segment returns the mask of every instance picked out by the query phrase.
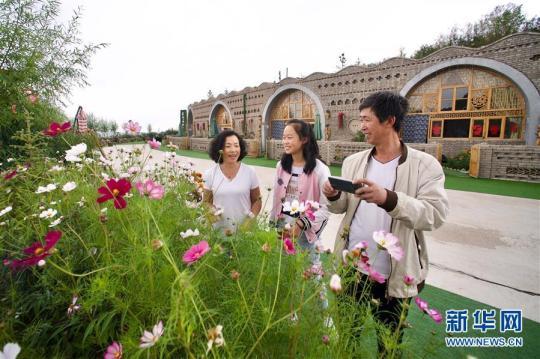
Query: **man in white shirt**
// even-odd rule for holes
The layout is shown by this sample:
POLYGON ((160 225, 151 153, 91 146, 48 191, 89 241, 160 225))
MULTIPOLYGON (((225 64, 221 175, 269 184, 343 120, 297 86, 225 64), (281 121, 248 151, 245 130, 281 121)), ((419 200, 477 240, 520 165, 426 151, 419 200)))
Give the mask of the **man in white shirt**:
MULTIPOLYGON (((444 221, 448 212, 448 201, 444 187, 444 174, 440 165, 433 156, 410 148, 400 141, 399 134, 401 123, 408 109, 408 102, 403 96, 389 92, 378 92, 367 97, 360 106, 361 131, 365 134, 366 141, 374 146, 371 150, 359 152, 346 158, 342 166, 342 177, 362 185, 354 194, 342 193, 333 188, 328 181, 323 187, 323 192, 329 201, 329 210, 333 213, 345 213, 336 241, 334 253, 341 258, 343 250, 351 250, 363 242, 367 242, 368 263, 359 266, 360 278, 345 290, 346 294, 352 295, 360 304, 374 300, 380 304, 374 311, 375 317, 393 331, 398 330, 401 341, 402 328, 397 328, 402 311, 406 309, 411 297, 415 296, 422 289, 428 270, 427 251, 422 231, 437 229, 444 221), (401 259, 392 258, 387 250, 381 250, 373 238, 374 231, 392 232, 399 240, 399 245, 404 252, 401 259), (404 282, 405 275, 412 279, 408 284, 404 282)), ((385 350, 383 343, 379 340, 379 350, 384 356, 385 350)))

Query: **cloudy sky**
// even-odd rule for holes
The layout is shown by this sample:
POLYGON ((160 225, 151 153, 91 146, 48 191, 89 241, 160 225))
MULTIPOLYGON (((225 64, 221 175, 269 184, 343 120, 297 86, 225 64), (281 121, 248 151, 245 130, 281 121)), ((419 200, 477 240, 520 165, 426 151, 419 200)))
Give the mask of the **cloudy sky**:
MULTIPOLYGON (((504 1, 439 0, 377 1, 270 0, 265 1, 249 0, 187 0, 179 1, 151 0, 63 0, 61 19, 68 19, 74 8, 81 7, 83 11, 80 29, 83 41, 95 43, 106 42, 110 45, 95 55, 88 73, 89 87, 74 90, 65 110, 70 117, 74 115, 79 104, 97 116, 121 123, 131 120, 137 121, 146 129, 149 123, 155 131, 178 127, 179 109, 185 109, 191 103, 207 97, 208 89, 215 94, 278 80, 278 71, 293 77, 306 76, 315 71, 336 72, 339 54, 345 53, 347 64, 375 62, 398 55, 401 47, 409 56, 423 44, 431 42, 455 25, 461 26, 475 21, 504 1)), ((540 14, 540 1, 520 1, 528 18, 540 14)))

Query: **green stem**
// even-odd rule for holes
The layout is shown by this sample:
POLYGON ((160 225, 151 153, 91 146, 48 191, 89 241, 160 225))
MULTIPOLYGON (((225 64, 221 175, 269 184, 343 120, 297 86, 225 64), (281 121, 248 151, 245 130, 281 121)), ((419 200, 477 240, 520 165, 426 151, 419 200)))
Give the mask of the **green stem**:
POLYGON ((97 269, 86 273, 80 274, 73 273, 61 267, 52 261, 47 261, 54 267, 59 270, 65 274, 76 277, 85 277, 101 271, 115 267, 122 267, 117 265, 113 265, 97 269))

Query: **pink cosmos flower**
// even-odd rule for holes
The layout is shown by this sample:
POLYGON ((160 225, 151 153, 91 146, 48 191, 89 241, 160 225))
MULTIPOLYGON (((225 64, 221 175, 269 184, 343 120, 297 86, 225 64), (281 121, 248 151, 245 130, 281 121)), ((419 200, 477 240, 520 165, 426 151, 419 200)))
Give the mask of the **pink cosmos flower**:
POLYGON ((209 244, 205 241, 202 241, 195 245, 194 245, 188 250, 184 253, 183 258, 183 262, 187 264, 188 265, 190 265, 196 262, 210 250, 209 244))
POLYGON ((382 284, 386 281, 385 280, 384 276, 375 270, 370 266, 368 264, 367 269, 367 271, 370 279, 379 283, 382 284))
POLYGON ((411 286, 414 282, 414 277, 407 275, 405 275, 403 279, 404 283, 408 286, 411 286))
POLYGON ((159 149, 161 145, 161 142, 157 141, 156 140, 154 137, 153 139, 147 142, 151 149, 159 149))
POLYGON ((163 186, 149 179, 143 183, 139 181, 135 185, 140 194, 143 196, 147 195, 150 199, 160 199, 162 198, 164 194, 164 190, 163 186))
POLYGON ((285 238, 283 242, 283 246, 287 254, 292 255, 296 254, 296 251, 293 243, 289 237, 285 238))
POLYGON ((24 249, 23 252, 28 255, 28 257, 20 260, 16 259, 10 263, 13 268, 23 267, 35 265, 39 263, 39 262, 52 254, 52 250, 62 235, 62 231, 49 231, 45 237, 45 246, 40 242, 35 242, 29 247, 24 249))
POLYGON ((306 202, 305 206, 304 215, 311 221, 315 221, 315 217, 314 212, 318 209, 310 202, 306 202))
POLYGON ((142 337, 140 339, 140 343, 139 347, 142 348, 148 348, 154 345, 159 339, 163 334, 164 330, 162 320, 153 327, 152 332, 150 332, 145 330, 142 337))
POLYGON ((428 310, 428 303, 420 298, 421 297, 416 297, 415 300, 415 302, 420 309, 425 312, 428 310))
POLYGON ((441 323, 442 321, 442 316, 437 310, 433 309, 427 309, 426 313, 437 323, 441 323))
POLYGON ((389 255, 393 258, 398 261, 403 257, 403 249, 399 245, 399 239, 391 233, 388 233, 384 231, 375 231, 373 234, 373 238, 376 243, 382 248, 388 251, 389 255))
POLYGON ((131 120, 127 121, 129 122, 123 124, 123 126, 122 126, 125 131, 131 134, 136 134, 140 133, 141 129, 141 127, 138 122, 134 122, 131 120))
POLYGON ((104 355, 104 359, 121 359, 123 354, 123 349, 121 343, 119 343, 115 341, 113 341, 107 348, 106 352, 104 355))

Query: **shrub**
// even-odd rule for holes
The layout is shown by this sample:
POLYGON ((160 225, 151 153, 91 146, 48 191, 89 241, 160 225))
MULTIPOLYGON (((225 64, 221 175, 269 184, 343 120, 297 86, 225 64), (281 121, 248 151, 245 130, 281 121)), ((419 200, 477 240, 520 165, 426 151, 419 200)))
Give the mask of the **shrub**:
POLYGON ((463 151, 456 156, 452 158, 447 158, 445 165, 446 167, 459 170, 469 170, 470 158, 470 151, 463 151))

